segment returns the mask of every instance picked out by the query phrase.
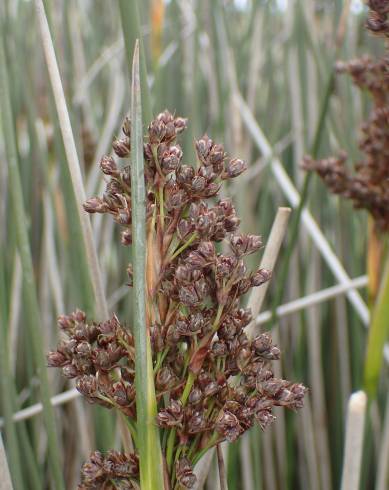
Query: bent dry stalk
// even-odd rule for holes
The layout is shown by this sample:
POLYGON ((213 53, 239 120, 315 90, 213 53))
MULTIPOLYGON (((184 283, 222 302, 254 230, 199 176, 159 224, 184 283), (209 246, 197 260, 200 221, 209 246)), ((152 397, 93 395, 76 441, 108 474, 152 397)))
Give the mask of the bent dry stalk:
MULTIPOLYGON (((175 138, 186 129, 187 121, 164 111, 151 122, 144 140, 147 241, 148 254, 146 307, 151 341, 154 377, 158 411, 156 422, 160 429, 162 451, 165 459, 165 486, 174 489, 194 487, 196 479, 192 467, 206 451, 225 440, 233 442, 256 422, 264 430, 274 419, 272 407, 282 406, 295 410, 302 407, 306 387, 276 378, 271 369, 271 361, 279 359, 280 353, 268 334, 262 334, 250 341, 244 329, 252 320, 251 311, 240 307, 240 298, 253 287, 259 286, 270 279, 270 271, 263 269, 247 272, 244 257, 262 248, 261 237, 239 233, 239 219, 231 202, 217 198, 223 181, 239 176, 247 168, 243 160, 227 158, 223 146, 204 136, 195 142, 197 161, 195 166, 184 164, 182 151, 175 138), (228 241, 230 253, 218 253, 217 243, 228 241)), ((82 311, 77 311, 71 315, 59 317, 59 325, 69 338, 48 356, 50 366, 61 367, 65 376, 76 379, 77 388, 89 401, 121 412, 126 418, 137 452, 131 455, 112 451, 105 455, 95 452, 83 467, 81 489, 101 488, 104 483, 113 488, 139 488, 137 445, 135 370, 135 351, 133 335, 125 329, 117 317, 102 323, 89 322, 82 311)), ((130 176, 130 166, 120 169, 113 157, 103 157, 99 166, 109 180, 103 198, 91 198, 84 204, 85 210, 91 213, 108 213, 122 228, 122 242, 126 247, 132 244, 132 212, 131 195, 134 184, 130 176)), ((131 158, 131 122, 127 119, 123 126, 123 136, 112 144, 118 158, 131 158)), ((132 266, 128 265, 129 285, 132 286, 132 266)))

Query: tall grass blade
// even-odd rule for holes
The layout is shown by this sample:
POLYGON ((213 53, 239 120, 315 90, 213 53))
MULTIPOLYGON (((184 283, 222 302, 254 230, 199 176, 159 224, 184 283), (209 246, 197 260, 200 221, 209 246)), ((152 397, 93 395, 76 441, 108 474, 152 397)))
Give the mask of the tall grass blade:
POLYGON ((145 121, 152 121, 152 108, 149 87, 148 88, 146 61, 142 34, 141 32, 139 6, 137 0, 119 0, 119 5, 121 22, 125 46, 126 56, 128 63, 133 60, 134 54, 134 47, 137 39, 139 40, 140 60, 140 84, 142 95, 142 113, 145 121))
MULTIPOLYGON (((137 41, 135 45, 132 72, 131 107, 131 119, 132 123, 131 136, 131 150, 132 154, 131 175, 132 186, 131 191, 133 226, 133 270, 134 284, 133 307, 133 323, 135 342, 135 370, 137 421, 140 463, 140 478, 142 490, 164 490, 162 456, 158 431, 155 421, 157 410, 154 382, 149 329, 147 324, 146 311, 146 198, 144 176, 143 143, 143 134, 141 100, 139 65, 139 45, 137 41)), ((147 258, 152 261, 152 256, 147 258)))
MULTIPOLYGON (((276 308, 281 303, 284 290, 284 284, 288 274, 290 260, 295 246, 297 242, 299 227, 303 211, 307 201, 312 177, 312 173, 307 173, 304 178, 302 188, 300 201, 291 224, 290 239, 281 267, 279 278, 279 285, 276 291, 272 305, 273 311, 273 317, 271 322, 272 326, 276 320, 276 308)), ((310 152, 313 158, 317 158, 318 156, 324 133, 326 119, 329 111, 329 105, 335 82, 335 72, 332 68, 326 84, 319 115, 310 152)), ((347 0, 344 3, 341 16, 338 25, 336 39, 336 47, 333 59, 336 61, 342 47, 345 37, 346 23, 348 16, 351 1, 347 0)))
POLYGON ((382 282, 376 304, 373 311, 371 324, 369 332, 364 371, 364 388, 369 396, 373 398, 376 396, 380 373, 383 361, 383 349, 389 333, 389 259, 387 259, 382 282))
POLYGON ((25 295, 25 304, 26 316, 30 330, 31 346, 36 367, 40 382, 40 389, 44 411, 44 418, 48 439, 49 459, 56 490, 65 489, 62 474, 61 463, 58 438, 57 438, 54 414, 50 402, 50 394, 46 364, 43 352, 43 338, 41 330, 42 323, 39 309, 27 228, 24 200, 19 171, 18 158, 11 105, 11 100, 7 72, 5 68, 7 66, 4 45, 3 35, 0 41, 0 66, 2 66, 0 77, 0 97, 2 122, 9 172, 9 187, 13 213, 13 220, 22 267, 25 295))
POLYGON ((94 242, 92 230, 89 216, 84 210, 82 206, 86 199, 79 161, 68 112, 55 52, 47 19, 44 6, 42 0, 36 0, 35 3, 46 61, 56 106, 67 160, 72 180, 74 191, 77 201, 77 208, 82 228, 83 239, 88 261, 91 283, 94 291, 96 303, 96 311, 100 320, 107 319, 109 315, 104 290, 103 282, 94 242))
POLYGON ((389 486, 389 394, 388 392, 386 403, 385 416, 380 449, 378 459, 377 481, 376 486, 376 490, 386 490, 389 486))
MULTIPOLYGON (((10 469, 15 489, 18 490, 23 488, 23 484, 16 428, 12 420, 13 408, 13 395, 11 385, 12 379, 9 368, 9 356, 7 352, 7 348, 8 344, 5 326, 7 325, 6 316, 5 292, 4 269, 2 261, 0 258, 0 319, 2 330, 0 328, 0 378, 2 410, 4 415, 5 433, 7 441, 8 456, 10 469)), ((3 480, 0 476, 0 482, 3 480)))

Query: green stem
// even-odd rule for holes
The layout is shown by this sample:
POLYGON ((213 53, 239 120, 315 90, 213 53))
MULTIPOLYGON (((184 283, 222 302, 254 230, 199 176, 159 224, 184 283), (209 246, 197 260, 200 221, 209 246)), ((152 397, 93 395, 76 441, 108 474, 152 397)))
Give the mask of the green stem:
POLYGON ((128 428, 131 434, 135 447, 138 447, 138 442, 137 431, 135 423, 128 417, 125 416, 123 417, 128 428))
POLYGON ((197 232, 194 232, 190 238, 173 254, 170 260, 172 261, 194 242, 197 237, 197 232))
POLYGON ((127 60, 129 65, 133 59, 135 42, 139 39, 140 47, 140 82, 142 95, 143 119, 147 121, 152 121, 152 107, 150 93, 147 81, 147 71, 145 53, 142 35, 140 25, 139 5, 137 0, 119 0, 120 15, 124 40, 127 60))
MULTIPOLYGON (((16 428, 12 419, 13 411, 14 399, 11 386, 12 379, 9 368, 9 358, 7 350, 8 340, 5 326, 7 325, 6 312, 5 283, 3 262, 0 258, 0 321, 3 328, 0 332, 0 372, 2 373, 0 377, 1 397, 2 406, 4 417, 5 432, 6 436, 8 458, 13 484, 16 490, 23 490, 23 482, 16 428)), ((2 249, 0 257, 5 257, 2 249)))
POLYGON ((56 490, 61 490, 65 488, 63 477, 60 453, 53 408, 50 401, 50 391, 45 358, 43 352, 42 320, 40 314, 28 235, 24 202, 18 163, 18 155, 14 130, 14 124, 10 102, 11 100, 6 68, 8 65, 6 61, 3 36, 1 36, 0 47, 0 94, 2 125, 9 169, 9 184, 8 188, 10 192, 14 217, 13 221, 16 232, 18 247, 22 265, 25 296, 26 302, 25 306, 26 316, 29 320, 28 325, 31 330, 32 348, 36 367, 40 382, 40 389, 43 407, 43 414, 48 440, 48 450, 50 466, 56 490))
POLYGON ((153 371, 155 375, 161 366, 165 358, 169 351, 170 347, 168 347, 163 351, 158 353, 157 357, 157 361, 153 371))
POLYGON ((218 329, 220 320, 223 312, 224 306, 225 305, 219 305, 218 308, 217 313, 212 326, 212 332, 214 333, 218 329))
POLYGON ((131 112, 132 129, 131 134, 132 161, 131 170, 133 223, 133 253, 134 275, 133 316, 135 347, 135 374, 138 444, 140 463, 140 481, 142 490, 164 490, 163 466, 158 429, 155 420, 157 413, 157 403, 155 391, 151 349, 149 332, 147 328, 146 305, 147 290, 146 285, 146 197, 144 177, 143 142, 143 133, 139 71, 139 44, 135 44, 132 74, 131 112))
POLYGON ((159 197, 160 217, 160 221, 161 229, 163 232, 164 228, 165 221, 164 208, 164 190, 163 185, 160 185, 159 188, 159 197))
POLYGON ((192 462, 194 467, 197 463, 202 457, 209 449, 217 444, 220 437, 220 435, 216 432, 214 432, 214 433, 206 446, 194 456, 194 457, 192 462))
POLYGON ((381 285, 380 291, 372 316, 371 324, 369 331, 364 372, 364 389, 368 393, 370 400, 376 396, 377 388, 383 360, 383 351, 384 345, 388 337, 389 329, 389 258, 387 258, 383 279, 381 285))
MULTIPOLYGON (((281 304, 289 268, 290 261, 297 241, 301 216, 306 204, 309 192, 310 184, 312 177, 312 173, 308 172, 305 176, 299 204, 295 212, 291 225, 290 240, 280 267, 280 271, 278 274, 278 283, 272 303, 272 316, 269 322, 269 328, 272 328, 277 319, 276 309, 281 304)), ((313 158, 317 158, 324 130, 326 117, 329 107, 330 98, 334 87, 335 73, 332 71, 326 86, 326 90, 322 101, 320 115, 315 133, 315 137, 310 152, 313 158)))
POLYGON ((189 371, 188 376, 185 387, 183 393, 181 397, 181 401, 184 406, 185 406, 190 393, 190 392, 195 380, 195 376, 193 372, 189 371))
POLYGON ((170 473, 172 465, 173 459, 173 451, 175 442, 176 434, 176 429, 172 429, 169 435, 167 443, 166 456, 166 461, 169 472, 170 473))

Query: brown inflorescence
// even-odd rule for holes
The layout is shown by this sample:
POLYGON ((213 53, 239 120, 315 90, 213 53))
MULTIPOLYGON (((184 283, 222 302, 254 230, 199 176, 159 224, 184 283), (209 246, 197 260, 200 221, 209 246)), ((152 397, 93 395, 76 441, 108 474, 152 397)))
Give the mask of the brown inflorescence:
MULTIPOLYGON (((221 182, 239 176, 247 166, 242 160, 228 158, 222 145, 205 136, 195 142, 197 166, 184 164, 182 151, 175 138, 186 128, 187 121, 164 111, 150 124, 144 145, 145 177, 147 192, 148 267, 147 278, 148 327, 150 333, 158 410, 156 422, 163 433, 162 444, 170 479, 177 487, 192 488, 195 482, 192 466, 206 450, 225 440, 234 441, 257 422, 263 430, 274 420, 272 407, 281 406, 294 410, 301 409, 306 388, 302 385, 276 378, 271 369, 271 362, 280 358, 280 352, 266 332, 250 340, 244 329, 252 320, 251 311, 241 307, 241 298, 253 287, 260 286, 270 279, 272 273, 264 268, 248 272, 244 258, 262 248, 261 237, 239 233, 239 220, 232 202, 218 197, 221 182), (224 240, 228 245, 228 252, 221 253, 216 245, 224 240)), ((77 388, 90 402, 117 409, 132 420, 136 421, 134 342, 130 331, 122 326, 116 316, 102 323, 88 322, 82 312, 77 311, 71 315, 60 317, 59 325, 69 338, 48 356, 50 366, 62 367, 65 376, 76 379, 77 388)), ((131 245, 131 183, 129 166, 120 167, 113 157, 104 157, 100 164, 103 173, 109 177, 103 198, 91 198, 84 204, 87 212, 109 214, 122 226, 122 244, 131 245)), ((113 142, 114 151, 120 159, 130 156, 130 121, 126 119, 123 129, 124 137, 113 142)), ((96 463, 87 463, 86 469, 91 473, 100 471, 102 456, 98 454, 96 463)), ((95 488, 87 485, 93 478, 83 478, 83 488, 95 488)), ((128 274, 132 285, 132 268, 130 264, 128 274)))
MULTIPOLYGON (((337 72, 350 74, 355 85, 362 90, 370 92, 373 102, 373 107, 368 118, 362 125, 359 147, 365 158, 355 164, 355 169, 354 173, 346 166, 347 156, 343 151, 336 157, 332 157, 320 160, 315 160, 310 157, 304 158, 304 167, 308 170, 317 172, 332 192, 352 200, 355 207, 367 209, 374 219, 377 229, 384 232, 389 231, 389 60, 387 56, 378 60, 373 60, 366 56, 347 63, 337 63, 337 72)), ((376 5, 378 13, 380 4, 387 13, 389 2, 380 2, 369 2, 376 5)))
POLYGON ((112 490, 116 489, 125 490, 135 490, 139 487, 137 483, 139 478, 139 464, 137 456, 112 450, 105 455, 97 451, 91 454, 90 459, 82 466, 81 475, 82 483, 78 486, 79 490, 112 490))
POLYGON ((368 19, 366 22, 366 26, 372 33, 388 37, 389 35, 389 0, 368 0, 368 4, 369 10, 368 19))

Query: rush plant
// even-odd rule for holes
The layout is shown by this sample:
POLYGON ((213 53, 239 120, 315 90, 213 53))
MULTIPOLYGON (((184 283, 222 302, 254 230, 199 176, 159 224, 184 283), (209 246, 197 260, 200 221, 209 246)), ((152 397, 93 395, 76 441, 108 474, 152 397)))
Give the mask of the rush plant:
POLYGON ((194 487, 196 479, 192 468, 208 450, 226 440, 232 442, 257 423, 263 430, 274 421, 273 407, 281 406, 294 410, 301 409, 306 388, 302 385, 274 377, 270 362, 280 359, 280 352, 266 332, 250 340, 244 331, 252 319, 251 311, 242 307, 241 299, 251 288, 260 286, 270 279, 272 273, 266 269, 247 270, 244 258, 262 248, 262 237, 240 233, 238 216, 231 201, 220 197, 221 185, 245 172, 246 164, 238 158, 230 158, 222 146, 206 135, 195 141, 196 161, 193 165, 187 163, 177 139, 186 129, 188 121, 165 110, 150 122, 146 135, 142 139, 139 73, 135 49, 131 120, 127 118, 122 127, 123 135, 112 143, 114 156, 104 156, 99 163, 106 180, 106 189, 102 197, 91 198, 84 205, 85 212, 109 214, 121 228, 121 245, 133 248, 134 265, 128 265, 129 287, 134 287, 134 316, 131 328, 114 314, 110 320, 98 323, 91 320, 80 310, 59 318, 59 327, 67 338, 48 356, 49 366, 60 367, 66 377, 75 379, 77 388, 88 401, 119 412, 125 418, 134 446, 134 453, 111 451, 106 454, 95 452, 83 466, 80 489, 107 488, 177 489, 194 487), (158 477, 158 460, 163 460, 163 478, 158 477), (143 242, 143 260, 140 251, 143 242))

